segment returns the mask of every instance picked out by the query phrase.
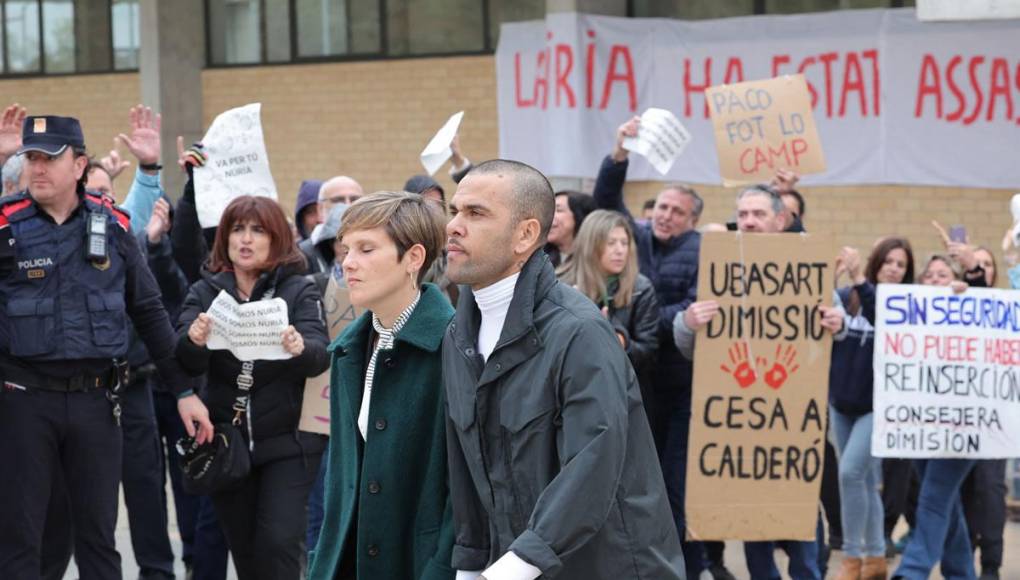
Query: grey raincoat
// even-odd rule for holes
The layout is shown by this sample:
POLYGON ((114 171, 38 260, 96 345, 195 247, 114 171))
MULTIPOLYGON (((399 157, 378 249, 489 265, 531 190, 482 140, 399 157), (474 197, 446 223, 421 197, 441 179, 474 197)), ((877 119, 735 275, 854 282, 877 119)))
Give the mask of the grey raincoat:
POLYGON ((443 342, 443 373, 447 393, 450 484, 456 534, 452 565, 459 570, 482 570, 509 550, 544 573, 541 578, 575 580, 684 579, 684 564, 655 449, 633 370, 612 329, 591 301, 558 280, 544 252, 534 253, 519 276, 500 340, 486 363, 476 349, 480 315, 470 289, 462 286, 456 314, 443 342))

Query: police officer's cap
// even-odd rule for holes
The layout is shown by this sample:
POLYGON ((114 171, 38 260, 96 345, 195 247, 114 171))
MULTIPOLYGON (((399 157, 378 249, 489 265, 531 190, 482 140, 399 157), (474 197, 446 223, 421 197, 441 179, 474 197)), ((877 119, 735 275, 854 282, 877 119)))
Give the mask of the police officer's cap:
POLYGON ((29 116, 24 120, 22 136, 23 145, 18 151, 18 155, 30 151, 37 151, 52 156, 60 155, 69 146, 76 149, 85 149, 84 137, 79 121, 72 117, 50 116, 29 116))

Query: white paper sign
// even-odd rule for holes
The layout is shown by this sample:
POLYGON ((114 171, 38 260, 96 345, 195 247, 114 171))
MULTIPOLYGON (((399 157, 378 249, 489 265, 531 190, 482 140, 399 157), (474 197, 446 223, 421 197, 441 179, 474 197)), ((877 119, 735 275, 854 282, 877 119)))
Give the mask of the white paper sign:
POLYGON ((277 199, 277 191, 271 174, 263 136, 260 114, 261 103, 255 103, 226 111, 217 116, 209 128, 202 142, 208 161, 204 166, 194 168, 194 180, 197 210, 200 223, 203 228, 216 227, 224 210, 234 198, 243 195, 263 196, 277 199))
POLYGON ((637 137, 623 139, 623 148, 640 154, 646 158, 658 172, 664 175, 669 171, 675 161, 682 153, 691 140, 691 135, 675 116, 668 110, 657 108, 649 108, 641 115, 637 137))
POLYGON ((283 349, 282 334, 288 325, 288 310, 286 302, 280 298, 276 298, 241 304, 225 291, 221 291, 207 311, 213 322, 211 332, 207 342, 207 348, 211 350, 229 350, 240 360, 281 360, 293 357, 283 349))
POLYGON ((878 457, 925 458, 1006 458, 1020 456, 1020 291, 972 288, 959 295, 944 287, 882 284, 878 286, 874 356, 874 417, 871 452, 878 457))
POLYGON ((429 175, 433 175, 452 155, 451 144, 456 135, 465 112, 461 111, 450 117, 447 121, 431 140, 422 152, 420 156, 421 163, 429 175))

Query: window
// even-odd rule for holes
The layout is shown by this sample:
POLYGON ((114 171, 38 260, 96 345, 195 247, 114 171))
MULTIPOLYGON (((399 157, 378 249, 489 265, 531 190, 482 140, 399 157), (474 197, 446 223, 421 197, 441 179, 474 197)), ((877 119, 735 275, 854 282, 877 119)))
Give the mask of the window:
POLYGON ((113 68, 117 70, 126 70, 137 69, 139 65, 140 37, 139 38, 140 17, 138 0, 112 0, 111 12, 112 32, 113 68))
POLYGON ((45 71, 55 73, 75 72, 76 68, 75 31, 75 13, 73 0, 44 0, 42 4, 42 13, 44 25, 43 30, 43 41, 45 60, 45 71))
POLYGON ((480 52, 486 49, 483 3, 476 0, 387 0, 387 32, 389 43, 388 54, 396 56, 426 54, 480 52))
POLYGON ((4 7, 4 20, 6 52, 5 72, 18 73, 39 72, 41 68, 40 49, 40 29, 39 6, 37 0, 6 0, 4 7))
POLYGON ((501 23, 544 19, 546 12, 546 0, 489 0, 489 31, 491 46, 493 50, 498 44, 500 27, 501 23))
POLYGON ((663 17, 694 20, 719 18, 746 15, 751 15, 755 13, 755 0, 717 0, 710 2, 699 0, 633 0, 633 15, 639 17, 663 17))
POLYGON ((500 22, 545 18, 545 0, 206 0, 209 63, 213 65, 237 65, 366 57, 481 53, 495 51, 500 22))
POLYGON ((81 72, 99 72, 137 69, 139 57, 139 0, 0 0, 0 75, 63 74, 81 72))
POLYGON ((262 62, 261 47, 261 3, 257 0, 210 0, 207 14, 211 57, 213 62, 224 63, 252 64, 262 62))

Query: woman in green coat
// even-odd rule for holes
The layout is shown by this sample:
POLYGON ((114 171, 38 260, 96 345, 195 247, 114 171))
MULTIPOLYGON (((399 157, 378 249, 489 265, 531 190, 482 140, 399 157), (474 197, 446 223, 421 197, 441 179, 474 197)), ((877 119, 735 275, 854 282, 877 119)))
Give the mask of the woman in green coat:
POLYGON ((447 477, 444 404, 440 352, 444 333, 454 311, 438 287, 420 281, 441 251, 445 240, 445 219, 439 207, 421 196, 403 193, 380 192, 362 198, 345 211, 338 235, 342 243, 344 277, 354 306, 369 310, 349 326, 330 346, 332 357, 330 391, 331 439, 329 443, 324 502, 324 519, 318 543, 310 557, 308 577, 312 580, 453 580, 455 572, 450 566, 454 537, 447 477))

